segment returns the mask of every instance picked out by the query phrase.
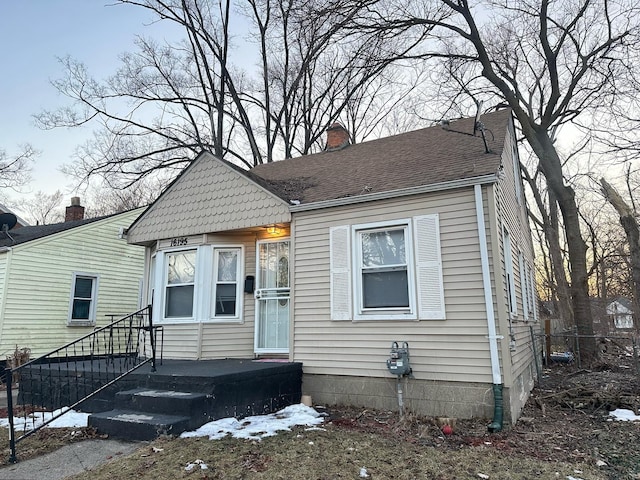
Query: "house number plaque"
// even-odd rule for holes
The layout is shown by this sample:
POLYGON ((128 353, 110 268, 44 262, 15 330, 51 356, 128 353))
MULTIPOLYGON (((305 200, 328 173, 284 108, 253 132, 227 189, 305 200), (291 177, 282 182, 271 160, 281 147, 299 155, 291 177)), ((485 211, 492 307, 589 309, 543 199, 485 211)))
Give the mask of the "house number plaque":
POLYGON ((175 238, 171 239, 171 243, 170 244, 172 247, 177 246, 182 246, 187 245, 188 241, 187 237, 177 237, 179 238, 175 238))

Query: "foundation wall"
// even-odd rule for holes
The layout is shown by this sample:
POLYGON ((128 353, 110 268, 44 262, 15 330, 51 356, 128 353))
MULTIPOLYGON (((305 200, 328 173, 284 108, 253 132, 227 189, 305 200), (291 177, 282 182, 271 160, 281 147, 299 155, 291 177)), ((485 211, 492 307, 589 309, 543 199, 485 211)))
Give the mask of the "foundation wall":
MULTIPOLYGON (((494 404, 492 385, 485 383, 468 383, 420 380, 405 378, 400 381, 405 411, 426 416, 463 418, 484 418, 489 419, 493 418, 494 404)), ((343 405, 384 410, 399 410, 397 380, 393 378, 383 378, 304 374, 303 379, 303 395, 310 395, 315 405, 343 405)), ((506 387, 503 391, 504 421, 505 428, 512 421, 511 409, 514 404, 511 400, 511 391, 506 387)))

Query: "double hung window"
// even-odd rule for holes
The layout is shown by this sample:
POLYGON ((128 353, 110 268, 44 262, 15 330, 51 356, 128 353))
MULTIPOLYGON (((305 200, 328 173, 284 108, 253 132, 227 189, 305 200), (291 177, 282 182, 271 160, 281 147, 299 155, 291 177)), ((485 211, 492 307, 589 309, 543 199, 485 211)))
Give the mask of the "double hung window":
POLYGON ((95 324, 96 318, 96 303, 98 287, 98 275, 74 273, 72 280, 72 290, 69 319, 69 325, 88 325, 95 324))
POLYGON ((411 308, 408 273, 408 258, 407 237, 408 225, 401 225, 372 229, 356 230, 357 237, 358 265, 358 276, 357 280, 359 309, 362 314, 382 310, 406 312, 411 308))
POLYGON ((330 227, 330 272, 331 320, 390 320, 445 319, 445 312, 438 214, 431 214, 388 222, 380 222, 368 224, 330 227))
POLYGON ((164 318, 188 318, 193 316, 194 295, 194 291, 196 268, 196 251, 168 252, 165 257, 165 295, 164 318))
POLYGON ((218 319, 227 318, 239 318, 240 314, 241 294, 242 294, 240 278, 241 278, 241 248, 216 248, 214 251, 214 270, 213 293, 212 297, 214 300, 212 311, 213 317, 218 319))

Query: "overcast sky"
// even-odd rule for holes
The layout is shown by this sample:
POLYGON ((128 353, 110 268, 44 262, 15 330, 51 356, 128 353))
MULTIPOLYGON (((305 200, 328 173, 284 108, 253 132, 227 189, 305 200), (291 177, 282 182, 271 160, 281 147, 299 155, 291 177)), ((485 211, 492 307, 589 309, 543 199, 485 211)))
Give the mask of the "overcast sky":
MULTIPOLYGON (((90 73, 96 77, 105 77, 115 71, 120 53, 133 50, 135 35, 140 34, 160 39, 166 36, 166 25, 152 25, 150 12, 138 7, 115 5, 109 0, 0 0, 0 43, 1 47, 0 82, 0 147, 9 154, 16 153, 20 144, 29 143, 42 152, 34 166, 30 188, 31 193, 41 190, 51 194, 59 188, 67 198, 71 196, 72 180, 57 172, 60 165, 70 161, 76 145, 80 144, 90 135, 91 129, 79 129, 43 131, 35 126, 32 116, 44 109, 54 109, 65 102, 49 82, 64 75, 57 58, 68 55, 87 64, 90 73)), ((15 201, 19 195, 9 191, 9 197, 15 201)))

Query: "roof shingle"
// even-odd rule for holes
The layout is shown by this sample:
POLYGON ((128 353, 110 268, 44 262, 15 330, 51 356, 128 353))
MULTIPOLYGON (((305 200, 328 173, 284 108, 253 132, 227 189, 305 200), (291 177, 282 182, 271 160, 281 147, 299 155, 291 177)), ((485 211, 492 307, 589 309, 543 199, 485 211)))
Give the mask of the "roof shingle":
POLYGON ((353 145, 337 151, 329 151, 256 166, 248 173, 263 180, 271 191, 288 202, 296 200, 304 204, 374 193, 385 192, 442 183, 494 174, 498 172, 505 138, 512 112, 506 109, 481 116, 489 152, 486 152, 482 136, 478 133, 474 134, 474 118, 461 119, 444 126, 436 126, 353 145))

